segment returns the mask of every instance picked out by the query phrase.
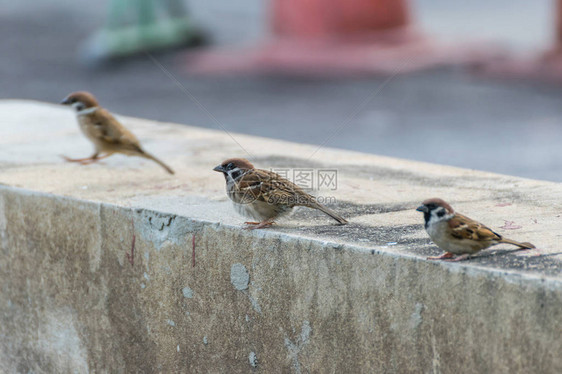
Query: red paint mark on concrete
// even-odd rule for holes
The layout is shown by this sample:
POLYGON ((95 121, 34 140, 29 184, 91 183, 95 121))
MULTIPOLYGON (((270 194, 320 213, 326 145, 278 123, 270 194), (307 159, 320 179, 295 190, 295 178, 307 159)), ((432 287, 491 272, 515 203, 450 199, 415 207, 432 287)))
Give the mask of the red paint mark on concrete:
POLYGON ((504 220, 504 225, 500 227, 501 229, 508 230, 514 230, 522 228, 522 226, 518 225, 516 225, 514 221, 510 221, 504 220))
POLYGON ((134 219, 133 218, 131 219, 132 225, 133 234, 132 237, 132 242, 131 249, 130 253, 126 253, 126 257, 131 265, 132 266, 134 266, 134 255, 135 243, 136 239, 134 223, 134 219))
POLYGON ((195 267, 195 235, 192 235, 192 267, 195 267))

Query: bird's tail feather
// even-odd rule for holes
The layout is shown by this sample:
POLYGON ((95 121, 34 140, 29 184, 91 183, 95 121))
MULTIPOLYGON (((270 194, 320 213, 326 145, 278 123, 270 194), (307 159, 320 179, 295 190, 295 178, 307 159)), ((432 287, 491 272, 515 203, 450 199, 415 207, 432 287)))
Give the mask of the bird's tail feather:
POLYGON ((348 223, 348 221, 330 209, 316 202, 313 202, 310 206, 310 207, 315 208, 323 212, 335 220, 341 225, 344 225, 348 223))
POLYGON ((525 242, 521 243, 510 239, 502 238, 499 243, 503 243, 515 245, 523 249, 532 249, 536 248, 534 245, 528 242, 525 242))
POLYGON ((146 158, 152 160, 157 163, 162 167, 170 174, 175 174, 175 172, 167 165, 165 163, 149 153, 148 153, 145 151, 143 151, 142 155, 146 158))

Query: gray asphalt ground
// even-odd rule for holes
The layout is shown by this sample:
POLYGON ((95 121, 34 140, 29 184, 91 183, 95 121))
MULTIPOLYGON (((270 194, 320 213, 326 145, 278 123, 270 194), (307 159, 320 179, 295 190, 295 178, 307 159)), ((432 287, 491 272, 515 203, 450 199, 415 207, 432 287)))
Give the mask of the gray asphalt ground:
MULTIPOLYGON (((195 97, 205 110, 188 97, 146 55, 97 69, 90 69, 80 63, 77 58, 79 45, 104 22, 106 2, 73 2, 62 0, 29 0, 17 2, 0 0, 0 98, 19 98, 58 102, 70 91, 88 90, 96 94, 104 106, 121 114, 219 129, 212 116, 228 131, 244 133, 341 148, 554 181, 562 181, 562 86, 503 80, 489 80, 455 69, 429 71, 395 77, 365 107, 360 106, 379 89, 385 78, 339 79, 310 79, 279 77, 189 77, 178 62, 179 51, 155 55, 195 97)), ((517 51, 540 50, 548 45, 551 26, 551 1, 498 0, 492 3, 482 0, 471 2, 436 0, 415 1, 416 22, 425 29, 447 40, 483 39, 498 40, 517 51)), ((211 32, 217 45, 249 45, 263 38, 266 28, 265 10, 261 0, 197 0, 189 3, 197 21, 211 32)))

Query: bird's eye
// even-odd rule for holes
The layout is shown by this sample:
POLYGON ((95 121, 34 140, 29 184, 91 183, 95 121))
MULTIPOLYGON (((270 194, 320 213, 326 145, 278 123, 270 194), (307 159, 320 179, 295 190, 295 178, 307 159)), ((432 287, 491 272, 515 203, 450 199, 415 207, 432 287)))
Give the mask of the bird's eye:
POLYGON ((229 169, 229 170, 234 168, 234 164, 232 162, 228 164, 227 165, 227 169, 229 169))

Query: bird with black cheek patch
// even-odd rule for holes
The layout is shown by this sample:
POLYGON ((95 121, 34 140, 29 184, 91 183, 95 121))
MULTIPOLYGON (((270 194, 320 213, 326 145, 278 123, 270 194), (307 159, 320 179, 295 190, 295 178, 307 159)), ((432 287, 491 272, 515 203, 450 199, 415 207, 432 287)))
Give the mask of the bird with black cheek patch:
POLYGON ((75 108, 80 128, 86 137, 94 144, 95 150, 94 154, 88 158, 73 159, 63 156, 68 162, 77 162, 83 165, 89 164, 117 153, 123 154, 129 156, 136 156, 145 158, 153 161, 157 163, 169 173, 174 174, 173 170, 163 162, 147 152, 141 146, 139 140, 104 108, 100 107, 95 97, 89 93, 84 91, 80 91, 69 94, 60 104, 69 105, 75 108))
POLYGON ((346 220, 331 210, 317 202, 316 198, 307 193, 295 184, 273 172, 254 168, 248 160, 241 158, 232 158, 225 161, 212 170, 222 172, 225 178, 227 194, 232 201, 236 211, 242 215, 254 219, 258 222, 244 222, 248 225, 247 229, 259 229, 269 227, 274 223, 274 219, 278 218, 290 212, 296 206, 304 206, 322 211, 342 225, 348 224, 346 220))
POLYGON ((440 248, 446 252, 442 255, 437 257, 427 257, 431 260, 435 260, 446 259, 446 261, 460 261, 468 258, 472 255, 493 245, 503 243, 515 245, 523 249, 531 249, 536 247, 532 244, 527 242, 522 243, 509 239, 503 237, 484 225, 461 214, 455 212, 451 206, 440 198, 433 198, 424 201, 416 210, 424 213, 425 228, 432 241, 440 248), (456 259, 454 255, 459 255, 456 259))

